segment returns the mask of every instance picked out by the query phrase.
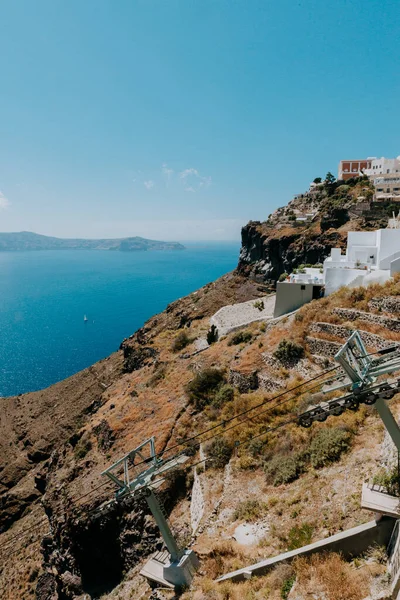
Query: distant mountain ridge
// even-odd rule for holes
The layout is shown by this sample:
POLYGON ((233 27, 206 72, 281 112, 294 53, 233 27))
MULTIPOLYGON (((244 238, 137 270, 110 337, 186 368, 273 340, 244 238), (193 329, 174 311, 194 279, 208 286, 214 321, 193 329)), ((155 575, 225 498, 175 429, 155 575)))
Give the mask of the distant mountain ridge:
POLYGON ((0 232, 0 251, 24 251, 47 250, 81 249, 98 250, 112 250, 130 252, 134 251, 171 250, 185 250, 184 246, 177 242, 166 242, 146 239, 138 236, 118 239, 66 239, 51 237, 30 232, 0 232))

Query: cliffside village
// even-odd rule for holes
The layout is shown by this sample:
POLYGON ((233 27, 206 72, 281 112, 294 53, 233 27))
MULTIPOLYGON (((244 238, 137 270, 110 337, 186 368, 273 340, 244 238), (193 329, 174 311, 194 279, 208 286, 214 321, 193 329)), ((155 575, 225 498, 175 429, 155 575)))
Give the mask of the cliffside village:
MULTIPOLYGON (((303 267, 287 275, 285 279, 277 283, 274 317, 289 313, 312 300, 332 293, 343 286, 353 287, 366 286, 372 283, 383 283, 396 273, 400 273, 400 209, 398 213, 394 212, 388 219, 387 228, 373 231, 349 231, 347 235, 347 249, 343 255, 340 248, 332 248, 330 256, 320 265, 312 267, 303 267)), ((400 156, 392 159, 370 157, 366 159, 348 160, 339 161, 338 179, 345 182, 353 178, 367 175, 374 187, 373 202, 400 202, 400 156)), ((310 186, 310 194, 324 183, 317 179, 310 186)), ((295 216, 298 221, 312 220, 313 214, 295 216)), ((361 197, 358 200, 361 205, 366 199, 361 197)))

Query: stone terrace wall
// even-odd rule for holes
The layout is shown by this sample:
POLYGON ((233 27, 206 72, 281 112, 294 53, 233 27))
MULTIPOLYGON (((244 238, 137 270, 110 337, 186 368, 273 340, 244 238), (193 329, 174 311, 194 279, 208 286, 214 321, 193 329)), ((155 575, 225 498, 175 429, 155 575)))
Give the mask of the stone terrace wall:
MULTIPOLYGON (((310 324, 310 331, 317 333, 323 333, 341 338, 345 340, 352 334, 354 330, 340 325, 335 325, 330 323, 320 322, 310 324)), ((362 340, 366 346, 378 349, 378 350, 392 346, 398 345, 400 343, 382 338, 384 337, 361 330, 359 330, 362 340)), ((335 344, 340 347, 340 344, 335 344)))
POLYGON ((386 297, 378 298, 374 298, 367 304, 371 310, 382 310, 389 313, 396 314, 400 315, 400 297, 394 296, 388 296, 386 297))
POLYGON ((341 318, 349 321, 358 320, 372 323, 377 324, 390 330, 396 332, 400 332, 400 320, 390 317, 383 316, 368 312, 353 309, 343 308, 335 308, 331 311, 337 315, 341 318))

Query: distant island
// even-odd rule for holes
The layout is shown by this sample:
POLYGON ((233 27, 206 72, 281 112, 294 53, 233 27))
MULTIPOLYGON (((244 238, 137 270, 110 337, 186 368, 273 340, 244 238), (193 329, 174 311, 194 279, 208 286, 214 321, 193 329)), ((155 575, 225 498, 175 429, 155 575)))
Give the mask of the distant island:
POLYGON ((138 236, 118 239, 65 239, 47 236, 25 231, 21 232, 0 233, 0 251, 26 251, 49 250, 81 249, 96 250, 109 250, 129 252, 138 251, 150 251, 185 250, 184 246, 177 242, 168 242, 146 239, 138 236))

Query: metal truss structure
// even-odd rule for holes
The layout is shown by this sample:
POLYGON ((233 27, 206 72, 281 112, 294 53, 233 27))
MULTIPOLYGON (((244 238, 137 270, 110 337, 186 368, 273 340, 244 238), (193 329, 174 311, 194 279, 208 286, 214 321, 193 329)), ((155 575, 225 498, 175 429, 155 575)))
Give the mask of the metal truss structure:
POLYGON ((347 393, 339 398, 335 398, 311 407, 298 416, 298 424, 303 427, 310 427, 314 421, 324 422, 330 415, 337 416, 341 414, 346 410, 357 410, 360 404, 372 405, 376 403, 376 408, 397 448, 400 452, 400 429, 385 401, 391 399, 400 389, 400 379, 388 379, 378 380, 381 376, 400 371, 400 346, 394 346, 372 354, 368 353, 358 331, 354 332, 335 356, 335 360, 342 368, 346 376, 343 382, 343 375, 338 376, 336 385, 324 390, 326 394, 347 388, 347 393))
POLYGON ((156 488, 162 484, 168 471, 177 467, 186 461, 187 457, 181 454, 166 460, 158 459, 155 448, 155 438, 151 437, 121 458, 102 473, 117 485, 116 501, 121 501, 128 497, 137 496, 145 498, 161 533, 169 554, 163 563, 151 558, 146 565, 144 571, 147 577, 159 583, 168 583, 178 587, 189 585, 198 567, 198 560, 193 551, 180 548, 170 528, 167 515, 155 492, 156 488))

